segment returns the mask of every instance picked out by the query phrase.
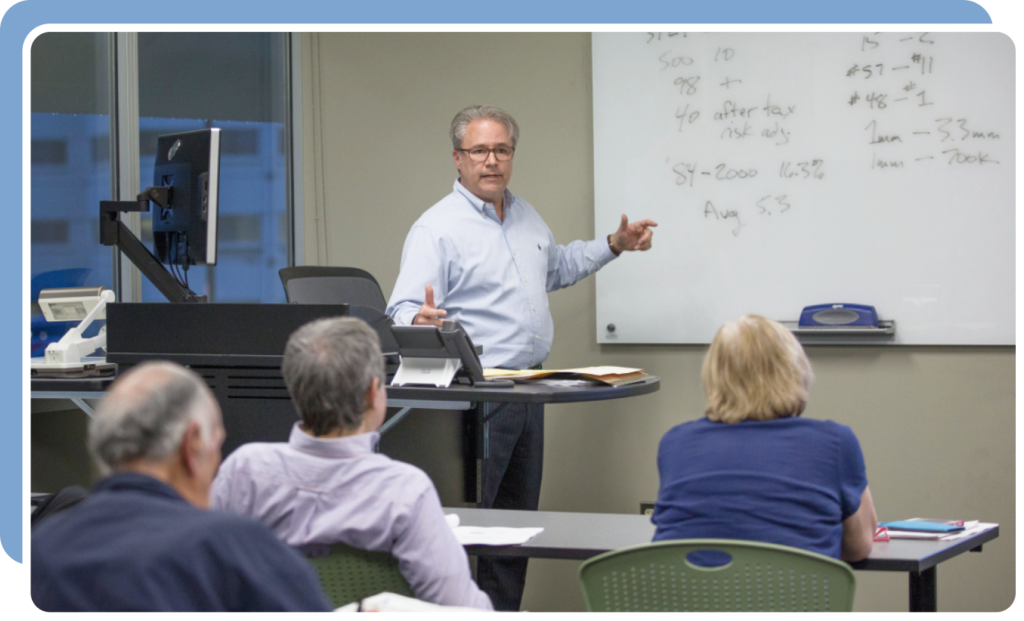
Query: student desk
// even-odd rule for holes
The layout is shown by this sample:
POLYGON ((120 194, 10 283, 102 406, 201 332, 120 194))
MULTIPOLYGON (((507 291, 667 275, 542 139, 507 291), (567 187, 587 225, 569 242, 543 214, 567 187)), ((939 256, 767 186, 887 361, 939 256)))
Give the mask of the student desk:
MULTIPOLYGON (((477 503, 481 497, 481 478, 482 460, 488 457, 488 422, 500 414, 509 403, 568 403, 626 398, 652 393, 660 388, 660 379, 651 375, 642 382, 623 386, 552 386, 541 384, 518 384, 511 388, 477 388, 466 386, 443 388, 416 386, 388 386, 388 407, 400 409, 387 419, 378 432, 384 434, 414 409, 457 410, 471 412, 464 422, 464 497, 467 502, 477 503)), ((197 367, 198 371, 210 382, 221 406, 229 436, 236 436, 234 443, 225 443, 225 453, 247 441, 285 441, 296 416, 279 371, 261 369, 258 376, 246 377, 233 376, 222 370, 205 372, 197 367), (241 407, 234 406, 236 397, 244 400, 241 407), (267 410, 254 415, 257 406, 267 410)), ((33 379, 31 383, 31 398, 59 398, 70 399, 91 417, 93 411, 83 399, 100 399, 113 379, 108 377, 92 379, 33 379)))
MULTIPOLYGON (((557 559, 584 560, 608 551, 651 542, 655 529, 648 516, 634 515, 554 512, 536 512, 467 508, 444 508, 445 512, 459 515, 461 524, 473 526, 543 527, 544 531, 521 546, 465 546, 468 554, 480 556, 510 556, 557 559)), ((894 539, 889 542, 876 542, 868 559, 850 565, 857 571, 893 571, 909 573, 909 611, 933 612, 937 611, 936 572, 938 564, 968 551, 981 552, 983 544, 998 537, 1000 530, 996 527, 967 538, 950 542, 894 539)))

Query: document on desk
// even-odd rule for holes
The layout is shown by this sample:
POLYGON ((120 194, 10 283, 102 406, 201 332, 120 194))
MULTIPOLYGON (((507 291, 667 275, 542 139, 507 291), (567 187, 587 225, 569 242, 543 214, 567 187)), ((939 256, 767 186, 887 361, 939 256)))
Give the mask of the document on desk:
POLYGON ((543 528, 478 527, 474 526, 460 526, 458 515, 450 514, 444 517, 461 545, 491 545, 496 546, 519 545, 524 543, 544 530, 543 528))
POLYGON ((522 528, 488 527, 459 526, 452 530, 461 545, 488 545, 497 546, 520 545, 526 542, 544 530, 543 528, 522 528))
POLYGON ((967 526, 965 523, 965 530, 947 535, 941 538, 940 541, 953 541, 971 536, 981 532, 998 526, 998 523, 986 523, 978 522, 973 526, 967 526))
MULTIPOLYGON (((999 526, 995 523, 987 523, 976 521, 965 521, 963 525, 965 529, 951 533, 895 530, 889 530, 888 534, 891 539, 913 539, 924 540, 953 541, 972 536, 984 531, 999 526)), ((911 520, 917 520, 921 518, 911 518, 911 520)))
POLYGON ((525 370, 483 369, 484 376, 488 379, 510 379, 514 381, 528 381, 551 377, 561 379, 590 380, 613 386, 619 386, 642 382, 649 376, 642 369, 611 366, 566 369, 525 370))

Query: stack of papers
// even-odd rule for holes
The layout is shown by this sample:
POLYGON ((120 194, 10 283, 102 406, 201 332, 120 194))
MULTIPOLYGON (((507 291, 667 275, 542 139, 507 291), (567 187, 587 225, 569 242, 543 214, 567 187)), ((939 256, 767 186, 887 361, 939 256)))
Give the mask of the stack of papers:
POLYGON ((613 386, 620 386, 642 382, 649 376, 643 369, 612 366, 600 366, 570 369, 530 370, 484 369, 484 375, 486 379, 510 379, 514 381, 530 381, 545 378, 551 378, 577 380, 590 380, 613 386))
MULTIPOLYGON (((938 532, 888 529, 889 539, 907 539, 953 541, 972 536, 978 533, 999 526, 995 523, 985 523, 975 520, 962 522, 964 529, 949 533, 938 532)), ((905 521, 919 521, 928 522, 951 523, 947 521, 922 518, 911 518, 905 521)))

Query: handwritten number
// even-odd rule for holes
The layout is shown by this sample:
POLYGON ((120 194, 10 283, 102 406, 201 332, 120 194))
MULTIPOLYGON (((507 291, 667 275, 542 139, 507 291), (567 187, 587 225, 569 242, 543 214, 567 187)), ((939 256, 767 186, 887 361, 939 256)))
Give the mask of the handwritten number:
POLYGON ((675 80, 674 84, 680 85, 680 94, 692 95, 697 92, 696 84, 700 81, 700 76, 692 76, 687 78, 680 77, 675 80))

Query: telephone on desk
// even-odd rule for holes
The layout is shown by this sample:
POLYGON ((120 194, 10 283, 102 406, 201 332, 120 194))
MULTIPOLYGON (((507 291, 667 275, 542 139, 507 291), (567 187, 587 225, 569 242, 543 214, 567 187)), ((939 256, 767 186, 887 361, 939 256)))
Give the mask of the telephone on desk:
POLYGON ((434 326, 391 326, 391 330, 398 344, 402 363, 392 381, 392 385, 423 384, 447 387, 453 382, 483 388, 513 388, 515 383, 510 380, 485 380, 479 356, 483 348, 474 346, 471 339, 457 321, 444 321, 440 329, 434 326))

